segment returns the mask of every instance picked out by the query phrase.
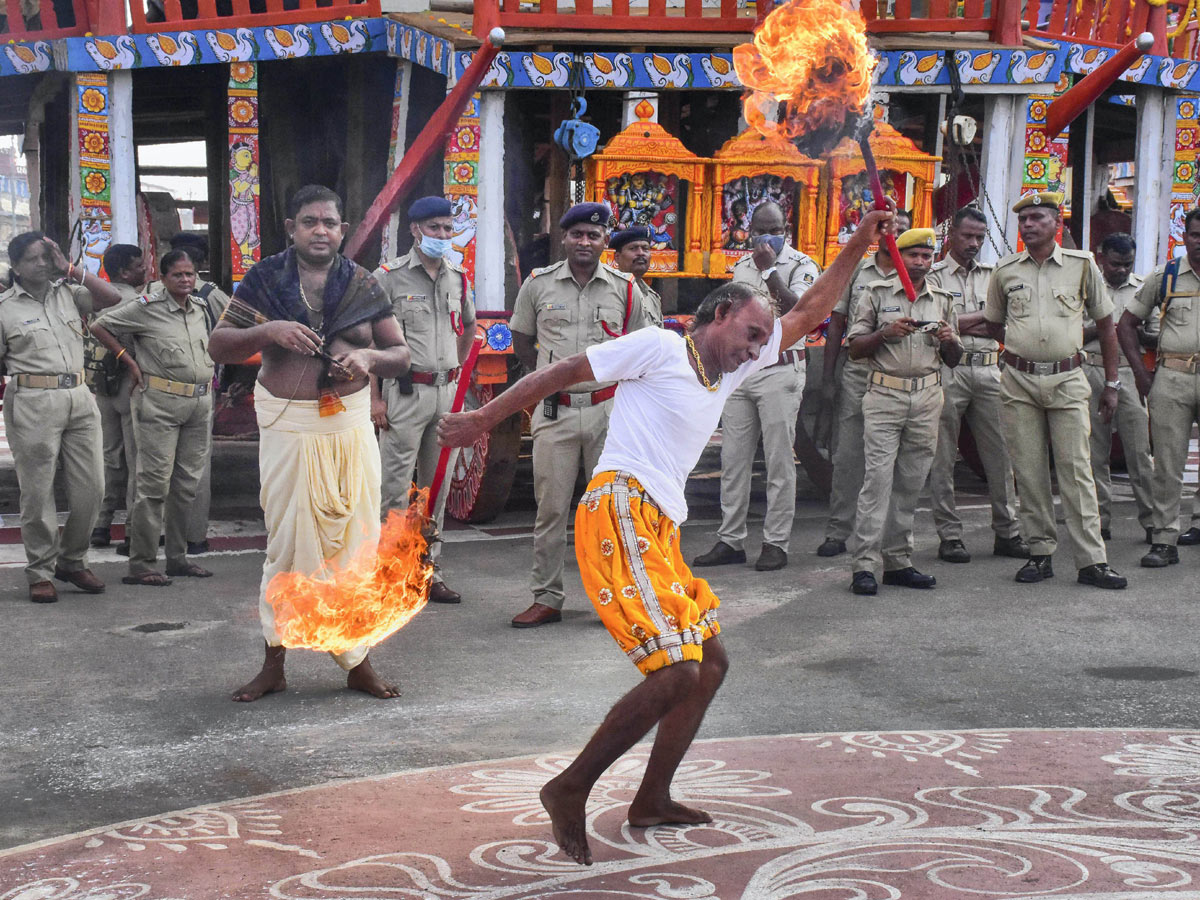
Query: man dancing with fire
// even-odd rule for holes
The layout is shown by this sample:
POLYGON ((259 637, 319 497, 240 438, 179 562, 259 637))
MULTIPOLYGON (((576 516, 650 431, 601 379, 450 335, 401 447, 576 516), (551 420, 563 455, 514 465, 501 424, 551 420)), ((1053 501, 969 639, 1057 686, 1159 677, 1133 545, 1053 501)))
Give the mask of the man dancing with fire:
POLYGON ((716 426, 727 396, 752 373, 777 361, 780 349, 796 342, 826 319, 858 259, 890 226, 891 210, 869 212, 845 249, 787 314, 776 319, 768 297, 749 284, 727 284, 704 299, 685 338, 664 329, 643 329, 538 369, 478 410, 443 417, 438 436, 445 446, 466 446, 509 416, 579 381, 617 381, 617 390, 604 449, 575 516, 576 551, 585 588, 608 631, 646 678, 617 702, 575 761, 541 790, 541 800, 550 817, 556 842, 567 855, 585 866, 593 862, 586 837, 585 805, 591 788, 602 773, 657 724, 659 728, 641 785, 630 807, 628 822, 635 827, 669 824, 698 825, 713 821, 708 813, 673 800, 670 789, 673 776, 725 674, 728 665, 715 612, 720 603, 704 579, 694 578, 679 552, 679 530, 687 515, 684 484, 716 426))

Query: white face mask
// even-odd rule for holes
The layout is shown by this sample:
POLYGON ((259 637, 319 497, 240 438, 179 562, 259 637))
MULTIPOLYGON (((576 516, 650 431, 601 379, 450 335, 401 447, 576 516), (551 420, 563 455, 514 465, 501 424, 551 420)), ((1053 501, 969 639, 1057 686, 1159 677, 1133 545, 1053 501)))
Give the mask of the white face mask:
POLYGON ((421 233, 420 243, 419 246, 422 253, 428 257, 438 259, 442 258, 450 249, 452 245, 452 239, 435 238, 421 233))

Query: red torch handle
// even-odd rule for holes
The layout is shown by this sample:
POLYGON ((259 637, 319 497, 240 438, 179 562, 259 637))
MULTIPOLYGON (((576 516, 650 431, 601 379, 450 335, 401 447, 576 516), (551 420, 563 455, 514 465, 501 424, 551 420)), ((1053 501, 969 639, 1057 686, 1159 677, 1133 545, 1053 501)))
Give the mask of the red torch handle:
MULTIPOLYGON (((450 411, 452 413, 460 412, 464 404, 466 392, 483 342, 483 335, 477 335, 473 342, 467 357, 460 370, 455 394, 450 411)), ((441 447, 427 502, 426 517, 433 518, 437 498, 444 480, 452 447, 441 447)))
MULTIPOLYGON (((875 197, 875 208, 881 210, 887 208, 887 204, 875 159, 869 146, 867 138, 862 138, 860 145, 872 191, 875 197)), ((893 234, 889 233, 885 235, 885 242, 897 271, 906 294, 910 302, 915 302, 916 292, 902 260, 893 234)))

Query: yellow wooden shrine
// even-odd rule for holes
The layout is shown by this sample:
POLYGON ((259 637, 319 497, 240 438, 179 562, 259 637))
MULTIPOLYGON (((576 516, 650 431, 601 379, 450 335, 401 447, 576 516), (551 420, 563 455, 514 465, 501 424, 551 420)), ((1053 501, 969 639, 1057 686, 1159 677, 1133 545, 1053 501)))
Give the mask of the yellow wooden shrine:
POLYGON ((750 252, 749 222, 755 208, 765 200, 780 204, 787 221, 795 226, 795 247, 818 261, 822 254, 822 224, 825 214, 825 196, 820 189, 822 164, 802 154, 789 142, 770 141, 752 128, 724 143, 710 164, 711 204, 708 211, 708 274, 712 277, 726 277, 735 263, 750 252))
MULTIPOLYGON (((653 230, 651 262, 647 277, 703 276, 704 272, 706 160, 688 151, 681 141, 651 119, 655 107, 643 99, 634 109, 637 120, 613 137, 602 150, 587 160, 587 184, 590 200, 608 203, 613 212, 617 229, 644 224, 653 230)), ((606 251, 604 261, 611 261, 611 251, 606 251)))

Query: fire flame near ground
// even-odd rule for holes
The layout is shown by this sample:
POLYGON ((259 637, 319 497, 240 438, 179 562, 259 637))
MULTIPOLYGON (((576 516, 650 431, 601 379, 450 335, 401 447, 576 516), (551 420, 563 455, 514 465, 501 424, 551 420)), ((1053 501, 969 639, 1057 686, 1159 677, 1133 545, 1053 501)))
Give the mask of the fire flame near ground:
POLYGON ((871 90, 871 76, 877 62, 868 49, 865 24, 860 12, 835 0, 793 0, 773 10, 754 34, 753 43, 736 46, 732 54, 738 77, 750 92, 743 101, 746 122, 770 140, 818 139, 823 150, 830 149, 843 134, 848 119, 862 114, 871 90), (784 105, 780 123, 771 105, 778 102, 784 105))
POLYGON ((284 647, 309 649, 339 654, 361 645, 374 646, 404 626, 427 604, 433 568, 426 555, 428 541, 424 533, 426 498, 423 491, 412 494, 408 510, 391 510, 382 527, 377 545, 367 541, 348 564, 336 568, 326 565, 324 571, 312 576, 290 572, 277 574, 267 586, 267 599, 275 611, 277 631, 284 647))

